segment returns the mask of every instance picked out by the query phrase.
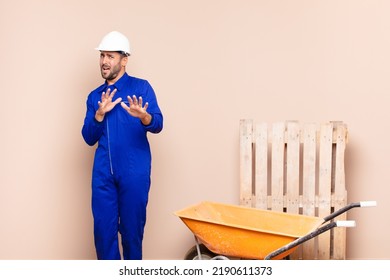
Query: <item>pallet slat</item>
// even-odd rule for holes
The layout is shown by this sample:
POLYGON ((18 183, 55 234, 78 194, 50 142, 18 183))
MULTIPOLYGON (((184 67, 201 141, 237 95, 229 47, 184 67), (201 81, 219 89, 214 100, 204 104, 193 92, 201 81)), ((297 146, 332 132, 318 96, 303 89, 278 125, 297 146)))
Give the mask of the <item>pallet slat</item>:
MULTIPOLYGON (((344 162, 344 157, 346 145, 347 137, 347 131, 345 125, 338 125, 336 132, 337 138, 335 146, 335 158, 334 191, 334 207, 333 205, 335 211, 341 208, 347 204, 346 198, 345 181, 345 169, 344 164, 339 164, 344 162)), ((346 228, 338 228, 340 229, 334 232, 333 242, 338 245, 333 247, 333 255, 335 259, 341 259, 345 258, 346 250, 346 228)), ((339 220, 347 220, 347 214, 345 213, 336 218, 339 220)))
MULTIPOLYGON (((319 199, 318 216, 321 217, 325 217, 331 213, 331 209, 332 167, 332 149, 333 147, 332 142, 333 126, 330 122, 325 124, 321 124, 320 129, 319 152, 319 180, 318 195, 319 199)), ((318 259, 330 259, 330 245, 331 236, 329 231, 318 236, 318 259)))
MULTIPOLYGON (((317 154, 316 150, 317 136, 317 125, 312 123, 308 123, 303 126, 303 145, 304 149, 303 154, 303 171, 302 202, 302 214, 311 216, 315 216, 316 202, 316 179, 313 175, 316 171, 316 166, 317 154)), ((302 244, 302 259, 315 259, 316 246, 317 242, 316 238, 302 244)))
POLYGON ((295 122, 288 122, 287 124, 286 163, 286 176, 287 174, 286 183, 286 211, 290 213, 299 214, 299 189, 300 191, 299 183, 299 179, 300 171, 299 173, 300 164, 300 134, 299 123, 295 122))
POLYGON ((266 123, 260 123, 255 126, 255 188, 255 200, 255 207, 262 209, 267 209, 268 195, 267 197, 268 189, 268 127, 266 123))
POLYGON ((285 130, 284 123, 274 123, 272 131, 272 146, 271 177, 271 182, 272 204, 272 209, 276 211, 283 211, 284 189, 284 148, 285 144, 284 137, 284 132, 285 130))
POLYGON ((246 206, 252 206, 252 172, 253 168, 252 163, 252 142, 253 144, 252 136, 252 132, 253 120, 241 120, 240 123, 240 204, 246 206))

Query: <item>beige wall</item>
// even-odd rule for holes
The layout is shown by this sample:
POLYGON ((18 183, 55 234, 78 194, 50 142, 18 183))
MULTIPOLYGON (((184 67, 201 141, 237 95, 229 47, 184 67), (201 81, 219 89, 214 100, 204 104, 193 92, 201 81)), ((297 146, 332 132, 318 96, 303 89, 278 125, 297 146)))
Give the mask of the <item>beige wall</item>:
POLYGON ((204 199, 236 204, 239 198, 238 149, 238 127, 241 117, 270 122, 282 120, 318 121, 341 120, 348 124, 350 139, 346 153, 347 183, 350 201, 378 200, 377 208, 352 210, 350 218, 357 220, 357 228, 348 229, 348 259, 386 259, 390 257, 389 178, 390 133, 389 128, 390 2, 385 0, 283 1, 247 0, 211 1, 149 0, 89 1, 0 0, 1 79, 0 196, 0 259, 95 259, 90 208, 90 180, 93 150, 84 143, 80 133, 85 111, 85 99, 88 93, 102 82, 98 67, 98 54, 94 49, 104 34, 115 29, 128 35, 134 48, 128 69, 129 74, 148 79, 154 87, 165 117, 165 130, 160 134, 150 136, 153 153, 153 174, 143 255, 147 259, 180 259, 194 242, 192 234, 172 212, 204 199))

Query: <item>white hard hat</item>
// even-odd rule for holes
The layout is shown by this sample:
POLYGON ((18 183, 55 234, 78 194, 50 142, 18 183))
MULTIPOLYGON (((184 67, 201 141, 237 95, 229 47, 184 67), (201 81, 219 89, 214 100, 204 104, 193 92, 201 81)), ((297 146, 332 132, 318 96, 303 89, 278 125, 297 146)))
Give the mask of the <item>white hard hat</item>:
POLYGON ((121 33, 117 31, 112 31, 103 37, 103 38, 96 50, 105 51, 116 51, 121 52, 128 56, 130 55, 130 45, 129 41, 126 36, 121 33))

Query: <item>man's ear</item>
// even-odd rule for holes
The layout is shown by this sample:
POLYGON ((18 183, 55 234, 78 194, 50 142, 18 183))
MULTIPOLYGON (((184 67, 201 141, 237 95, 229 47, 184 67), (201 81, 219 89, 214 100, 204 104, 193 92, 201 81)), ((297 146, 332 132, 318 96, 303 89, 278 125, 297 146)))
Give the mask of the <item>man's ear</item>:
POLYGON ((124 56, 121 60, 121 64, 123 68, 124 67, 127 65, 128 60, 128 56, 124 56))

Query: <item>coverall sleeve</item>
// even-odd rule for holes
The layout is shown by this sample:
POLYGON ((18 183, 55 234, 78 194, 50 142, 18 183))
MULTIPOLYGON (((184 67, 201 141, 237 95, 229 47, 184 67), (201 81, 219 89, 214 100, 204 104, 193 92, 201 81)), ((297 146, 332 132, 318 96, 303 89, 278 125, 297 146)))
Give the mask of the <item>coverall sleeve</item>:
POLYGON ((163 116, 161 111, 158 105, 157 99, 154 91, 151 85, 147 82, 146 83, 146 100, 149 104, 148 107, 148 111, 149 113, 152 117, 151 123, 148 125, 144 126, 147 131, 153 133, 159 133, 163 128, 163 116))
POLYGON ((92 99, 89 95, 86 102, 87 110, 86 115, 84 120, 84 124, 82 128, 82 135, 85 141, 88 145, 93 146, 99 139, 103 132, 104 125, 104 121, 102 122, 98 122, 95 118, 95 107, 92 103, 92 99))

